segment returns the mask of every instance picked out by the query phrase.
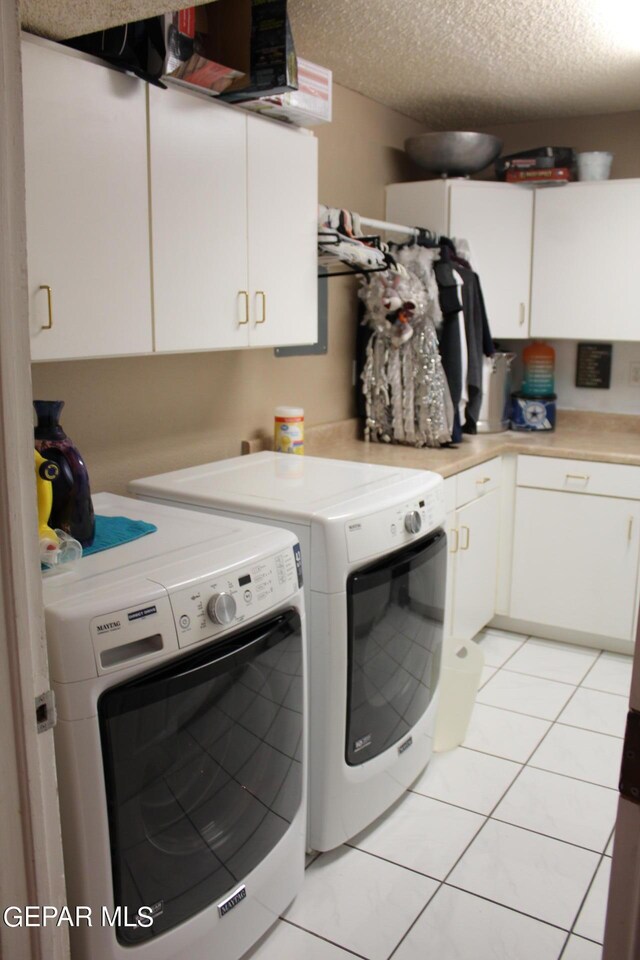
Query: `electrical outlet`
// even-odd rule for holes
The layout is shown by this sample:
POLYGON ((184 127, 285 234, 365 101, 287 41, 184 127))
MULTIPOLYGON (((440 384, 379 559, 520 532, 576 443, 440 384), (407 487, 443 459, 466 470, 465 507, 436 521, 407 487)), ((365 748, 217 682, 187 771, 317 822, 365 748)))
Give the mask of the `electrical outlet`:
POLYGON ((629 367, 629 382, 631 385, 640 387, 640 362, 630 362, 629 367))

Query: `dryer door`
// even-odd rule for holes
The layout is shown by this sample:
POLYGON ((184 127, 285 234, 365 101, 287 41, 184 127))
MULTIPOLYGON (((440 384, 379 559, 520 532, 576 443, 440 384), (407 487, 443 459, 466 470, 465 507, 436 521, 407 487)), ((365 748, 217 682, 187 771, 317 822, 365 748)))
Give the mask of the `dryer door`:
POLYGON ((116 930, 119 942, 135 944, 166 931, 228 894, 266 857, 284 835, 301 804, 303 792, 303 695, 301 623, 297 612, 292 610, 233 635, 103 693, 98 705, 103 752, 112 857, 114 904, 126 907, 131 927, 121 923, 116 930), (140 906, 154 908, 153 926, 135 925, 140 906))
POLYGON ((347 582, 348 626, 348 677, 346 761, 349 765, 361 764, 383 752, 406 735, 427 710, 436 689, 439 676, 444 614, 446 577, 446 535, 442 530, 351 574, 347 582))

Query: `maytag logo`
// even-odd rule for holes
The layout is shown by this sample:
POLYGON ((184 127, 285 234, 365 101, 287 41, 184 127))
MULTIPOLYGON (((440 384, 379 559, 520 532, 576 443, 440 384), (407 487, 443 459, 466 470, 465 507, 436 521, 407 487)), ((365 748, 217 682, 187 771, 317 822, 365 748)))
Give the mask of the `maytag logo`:
POLYGON ((363 529, 362 528, 362 524, 359 522, 353 522, 355 523, 350 523, 348 526, 349 531, 352 532, 363 529))
POLYGON ((121 623, 120 619, 115 621, 107 622, 102 624, 98 624, 96 629, 98 633, 107 632, 120 629, 121 627, 121 623))
POLYGON ((219 916, 223 916, 238 905, 241 901, 245 899, 247 895, 245 885, 242 885, 224 901, 218 904, 219 916))
POLYGON ((400 755, 412 746, 413 742, 412 738, 410 735, 398 748, 398 754, 400 755))

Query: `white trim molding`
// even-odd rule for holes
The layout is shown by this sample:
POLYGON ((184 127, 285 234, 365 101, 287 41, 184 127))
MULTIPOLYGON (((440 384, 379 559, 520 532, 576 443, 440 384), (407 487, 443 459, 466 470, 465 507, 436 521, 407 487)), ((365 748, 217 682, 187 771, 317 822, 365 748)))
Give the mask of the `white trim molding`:
MULTIPOLYGON (((27 301, 24 160, 18 9, 16 0, 0 0, 0 232, 0 766, 0 906, 33 904, 62 905, 65 895, 56 777, 52 731, 37 734, 33 698, 49 688, 38 551, 31 406, 31 387, 27 301)), ((0 955, 6 960, 65 960, 69 955, 66 929, 53 927, 9 928, 0 921, 0 955)))

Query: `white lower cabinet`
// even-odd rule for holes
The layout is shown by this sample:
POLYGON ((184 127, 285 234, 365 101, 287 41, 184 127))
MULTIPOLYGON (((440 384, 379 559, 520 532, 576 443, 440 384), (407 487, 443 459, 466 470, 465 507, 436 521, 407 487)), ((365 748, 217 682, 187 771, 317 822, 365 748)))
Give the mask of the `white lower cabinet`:
POLYGON ((451 634, 457 640, 468 640, 475 636, 494 616, 497 572, 499 515, 499 492, 491 491, 456 512, 452 546, 454 563, 453 601, 451 624, 451 634))
POLYGON ((538 456, 520 455, 503 463, 500 457, 446 480, 449 551, 445 635, 458 642, 471 639, 497 616, 496 626, 572 642, 592 644, 597 640, 606 650, 633 650, 637 615, 640 571, 640 467, 538 456))
MULTIPOLYGON (((628 641, 632 640, 636 613, 640 526, 640 501, 565 491, 519 487, 516 492, 510 611, 511 618, 628 641)), ((588 469, 588 464, 582 464, 582 470, 588 469)))
POLYGON ((475 636, 494 617, 498 566, 498 553, 500 518, 500 460, 496 459, 480 467, 465 471, 456 477, 456 510, 448 515, 449 560, 448 569, 448 607, 445 623, 445 633, 456 640, 465 641, 475 636))

